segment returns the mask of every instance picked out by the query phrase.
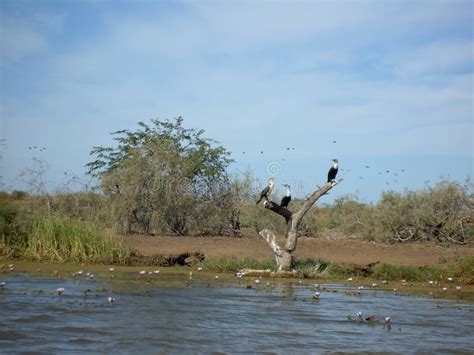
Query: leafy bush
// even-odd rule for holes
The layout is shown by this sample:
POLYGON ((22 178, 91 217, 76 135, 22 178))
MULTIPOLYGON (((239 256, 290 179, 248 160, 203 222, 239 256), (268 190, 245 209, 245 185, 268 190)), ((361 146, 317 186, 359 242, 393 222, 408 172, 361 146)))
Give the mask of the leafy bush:
POLYGON ((95 147, 91 153, 96 159, 87 165, 90 174, 98 178, 103 192, 110 196, 115 231, 123 234, 136 233, 170 233, 178 235, 193 234, 221 234, 229 225, 232 230, 238 229, 236 214, 231 183, 226 173, 226 169, 231 160, 228 152, 214 141, 204 137, 204 131, 183 128, 183 119, 179 117, 173 121, 153 119, 149 125, 139 121, 140 128, 135 131, 125 130, 114 132, 117 147, 95 147))
POLYGON ((456 183, 443 180, 433 188, 429 187, 419 192, 407 191, 403 194, 392 192, 384 193, 381 200, 377 206, 379 216, 378 220, 387 240, 391 242, 422 241, 433 241, 466 244, 472 240, 474 233, 474 218, 473 213, 474 201, 472 195, 469 191, 470 185, 462 186, 456 183))

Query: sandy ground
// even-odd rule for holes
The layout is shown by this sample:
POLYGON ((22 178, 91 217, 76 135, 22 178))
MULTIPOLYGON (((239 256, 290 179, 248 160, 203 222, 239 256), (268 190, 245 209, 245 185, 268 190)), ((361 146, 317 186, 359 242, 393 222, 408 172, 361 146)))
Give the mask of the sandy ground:
MULTIPOLYGON (((437 265, 454 260, 464 255, 474 255, 474 248, 462 247, 443 247, 424 244, 389 245, 350 239, 346 240, 330 240, 299 237, 297 249, 294 254, 299 259, 312 258, 319 258, 329 261, 362 265, 378 262, 397 265, 420 266, 437 265)), ((263 239, 255 237, 232 238, 226 237, 183 237, 161 236, 134 236, 119 237, 129 246, 145 255, 160 254, 165 255, 199 251, 204 253, 206 259, 223 258, 251 259, 260 260, 268 259, 273 257, 271 250, 263 239)))

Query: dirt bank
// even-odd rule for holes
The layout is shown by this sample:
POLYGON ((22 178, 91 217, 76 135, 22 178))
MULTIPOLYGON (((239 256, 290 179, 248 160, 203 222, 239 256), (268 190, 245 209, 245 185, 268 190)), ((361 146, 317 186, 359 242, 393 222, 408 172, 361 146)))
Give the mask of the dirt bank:
MULTIPOLYGON (((356 240, 330 240, 300 237, 295 255, 299 259, 311 258, 318 258, 339 263, 348 263, 362 265, 378 262, 396 265, 419 266, 438 265, 446 262, 455 260, 461 256, 468 255, 474 255, 474 248, 462 247, 443 247, 425 244, 388 245, 356 240)), ((176 254, 186 252, 199 251, 205 254, 206 259, 227 258, 265 260, 273 257, 272 253, 265 241, 256 237, 231 238, 225 237, 182 237, 160 236, 125 236, 120 238, 129 246, 145 255, 162 254, 176 254)))

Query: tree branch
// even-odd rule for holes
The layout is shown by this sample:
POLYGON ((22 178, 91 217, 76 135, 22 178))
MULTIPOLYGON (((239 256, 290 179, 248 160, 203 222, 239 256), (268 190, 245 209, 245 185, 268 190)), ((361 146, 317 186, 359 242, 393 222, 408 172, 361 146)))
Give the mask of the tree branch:
POLYGON ((286 241, 285 248, 289 253, 295 250, 297 243, 297 233, 299 225, 301 221, 304 216, 319 198, 326 194, 335 186, 343 180, 341 179, 337 182, 329 182, 325 183, 322 187, 314 191, 310 196, 304 203, 298 212, 293 214, 290 223, 290 228, 286 236, 286 241))
POLYGON ((285 208, 279 206, 279 205, 272 201, 267 200, 267 201, 264 202, 264 207, 284 217, 286 221, 287 224, 291 218, 293 216, 292 212, 285 208))

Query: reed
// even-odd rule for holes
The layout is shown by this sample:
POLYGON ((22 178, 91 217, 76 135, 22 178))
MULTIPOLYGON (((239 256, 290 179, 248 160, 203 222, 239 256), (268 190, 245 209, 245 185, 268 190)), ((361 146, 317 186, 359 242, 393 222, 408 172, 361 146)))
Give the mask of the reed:
POLYGON ((61 216, 37 216, 30 217, 24 232, 21 236, 2 236, 0 243, 1 249, 4 249, 4 254, 20 257, 27 259, 57 261, 62 262, 66 261, 100 263, 114 263, 123 264, 127 263, 132 252, 110 236, 105 234, 96 227, 73 218, 61 216))

